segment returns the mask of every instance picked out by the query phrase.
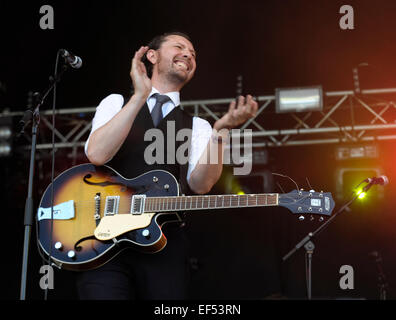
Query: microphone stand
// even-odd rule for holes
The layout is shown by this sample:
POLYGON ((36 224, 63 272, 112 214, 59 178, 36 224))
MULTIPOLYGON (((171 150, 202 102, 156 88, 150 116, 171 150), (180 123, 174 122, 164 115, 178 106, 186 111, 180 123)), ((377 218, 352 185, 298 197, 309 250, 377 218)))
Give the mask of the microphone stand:
POLYGON ((28 257, 30 244, 31 230, 33 222, 33 209, 34 205, 33 198, 33 187, 34 175, 35 159, 37 135, 37 131, 40 120, 39 108, 43 105, 45 99, 59 81, 64 72, 69 68, 65 64, 62 71, 58 75, 50 77, 50 86, 42 97, 38 102, 34 110, 27 110, 18 125, 18 136, 22 135, 26 126, 32 121, 32 134, 31 149, 29 170, 28 193, 25 204, 24 219, 24 239, 22 263, 21 281, 20 296, 20 300, 26 300, 26 294, 27 271, 28 263, 28 257))
MULTIPOLYGON (((293 249, 282 258, 283 263, 298 250, 304 246, 306 253, 306 259, 308 259, 308 267, 306 267, 307 296, 308 300, 312 300, 312 258, 315 247, 313 242, 313 238, 321 232, 342 212, 350 205, 356 200, 359 195, 355 195, 353 198, 346 203, 331 217, 323 224, 313 232, 308 233, 293 249)), ((367 192, 371 187, 375 183, 368 183, 362 190, 362 192, 367 192)))

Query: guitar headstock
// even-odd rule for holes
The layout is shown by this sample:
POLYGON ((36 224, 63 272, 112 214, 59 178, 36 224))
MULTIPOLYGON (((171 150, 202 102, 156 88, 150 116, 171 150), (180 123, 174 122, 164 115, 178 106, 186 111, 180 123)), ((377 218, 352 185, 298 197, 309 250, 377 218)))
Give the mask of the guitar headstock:
POLYGON ((292 212, 298 214, 314 214, 325 215, 330 216, 335 206, 335 203, 330 192, 325 192, 327 193, 321 192, 310 191, 296 190, 291 191, 291 192, 283 194, 279 194, 279 205, 288 208, 292 212))

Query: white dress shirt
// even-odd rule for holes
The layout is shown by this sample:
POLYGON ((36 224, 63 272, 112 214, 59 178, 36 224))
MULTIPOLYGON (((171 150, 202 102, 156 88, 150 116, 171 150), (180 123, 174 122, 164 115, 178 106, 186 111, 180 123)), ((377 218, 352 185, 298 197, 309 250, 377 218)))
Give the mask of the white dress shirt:
MULTIPOLYGON (((212 128, 209 122, 199 117, 193 117, 192 133, 189 157, 189 162, 187 174, 187 180, 189 180, 191 173, 195 167, 204 151, 208 143, 212 133, 212 128)), ((85 151, 86 155, 89 141, 89 138, 94 131, 101 127, 114 117, 121 109, 124 104, 124 99, 122 95, 118 94, 111 94, 102 100, 98 106, 92 122, 92 128, 89 137, 85 144, 85 151)), ((162 106, 163 118, 176 107, 180 106, 180 96, 179 92, 170 92, 164 94, 170 97, 170 101, 167 102, 162 106)), ((150 113, 154 107, 156 100, 152 95, 160 92, 153 87, 151 92, 147 100, 147 105, 149 109, 150 113)), ((130 179, 134 177, 126 177, 130 179)))

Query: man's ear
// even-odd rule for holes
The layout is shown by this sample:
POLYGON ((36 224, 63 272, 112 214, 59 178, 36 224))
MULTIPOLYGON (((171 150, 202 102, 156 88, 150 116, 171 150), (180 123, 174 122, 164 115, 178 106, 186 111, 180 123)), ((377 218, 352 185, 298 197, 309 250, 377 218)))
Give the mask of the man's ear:
POLYGON ((155 64, 157 61, 158 59, 158 55, 156 51, 157 50, 149 49, 146 54, 146 56, 147 60, 151 62, 153 64, 155 64))

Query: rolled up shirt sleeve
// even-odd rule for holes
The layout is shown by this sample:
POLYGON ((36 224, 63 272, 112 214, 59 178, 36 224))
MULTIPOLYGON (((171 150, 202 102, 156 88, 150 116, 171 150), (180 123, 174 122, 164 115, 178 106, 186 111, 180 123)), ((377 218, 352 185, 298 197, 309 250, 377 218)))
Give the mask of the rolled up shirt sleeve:
POLYGON ((193 117, 193 122, 191 142, 191 147, 189 159, 189 164, 187 174, 187 181, 189 181, 190 176, 195 167, 206 148, 212 134, 212 127, 208 121, 198 117, 193 117))
POLYGON ((111 94, 102 100, 98 106, 97 105, 96 111, 94 117, 92 121, 92 126, 90 134, 85 144, 84 151, 87 156, 87 152, 89 140, 93 132, 104 125, 116 115, 121 109, 124 103, 124 99, 122 95, 118 94, 111 94))

